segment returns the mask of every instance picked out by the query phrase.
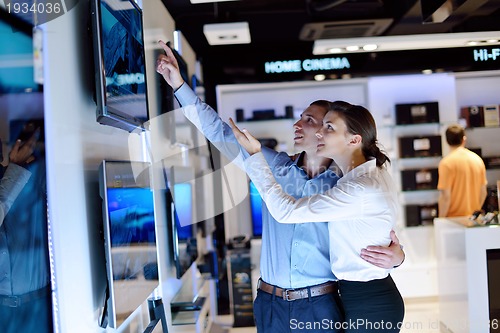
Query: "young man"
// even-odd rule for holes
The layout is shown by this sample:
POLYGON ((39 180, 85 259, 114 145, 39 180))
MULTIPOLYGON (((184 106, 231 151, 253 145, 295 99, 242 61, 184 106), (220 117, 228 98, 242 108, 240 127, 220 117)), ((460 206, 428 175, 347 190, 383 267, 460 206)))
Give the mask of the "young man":
MULTIPOLYGON (((341 331, 333 324, 342 321, 341 306, 337 299, 338 295, 335 277, 330 268, 328 230, 327 223, 280 224, 269 214, 267 207, 263 204, 263 226, 260 270, 261 276, 259 283, 257 297, 254 303, 254 313, 258 332, 287 332, 293 329, 313 325, 322 327, 309 331, 334 332, 341 331)), ((270 165, 277 180, 289 194, 297 198, 323 192, 336 184, 338 178, 333 161, 316 155, 317 139, 315 134, 322 125, 322 120, 328 109, 328 101, 316 101, 309 106, 294 125, 294 136, 295 148, 302 153, 290 157, 285 153, 263 148, 263 154, 270 165)), ((176 98, 184 108, 184 113, 212 143, 225 155, 231 159, 248 157, 248 153, 240 147, 229 125, 222 121, 211 107, 201 101, 183 81, 175 58, 170 48, 160 41, 166 53, 158 58, 157 70, 174 90, 176 98)), ((393 234, 393 244, 389 247, 372 247, 363 251, 362 258, 376 265, 389 268, 402 263, 404 256, 397 239, 393 234)))
POLYGON ((465 147, 466 140, 465 131, 460 125, 450 125, 446 131, 446 136, 447 142, 450 146, 450 153, 440 161, 438 169, 439 176, 438 187, 440 191, 438 202, 439 217, 469 216, 475 211, 481 209, 487 195, 487 187, 486 170, 483 160, 476 154, 465 147))

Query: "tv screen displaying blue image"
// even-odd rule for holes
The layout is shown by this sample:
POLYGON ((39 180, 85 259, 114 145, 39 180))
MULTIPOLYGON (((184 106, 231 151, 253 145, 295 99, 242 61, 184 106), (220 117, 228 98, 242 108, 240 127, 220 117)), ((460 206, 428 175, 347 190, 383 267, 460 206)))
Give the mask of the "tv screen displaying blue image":
POLYGON ((104 328, 108 326, 118 328, 147 298, 159 284, 158 277, 158 264, 155 228, 154 193, 151 187, 150 174, 150 163, 135 161, 110 161, 104 160, 99 167, 99 194, 102 199, 103 231, 104 247, 106 260, 107 287, 105 304, 98 324, 104 328))
POLYGON ((150 188, 108 188, 107 193, 109 216, 111 223, 111 242, 112 246, 136 243, 155 243, 155 228, 154 215, 153 194, 150 188))
POLYGON ((174 184, 174 199, 176 223, 178 239, 180 241, 184 241, 193 238, 193 218, 192 195, 192 189, 191 184, 186 183, 174 184))
POLYGON ((262 199, 254 184, 250 181, 249 185, 250 205, 251 209, 252 227, 253 237, 262 237, 262 199))

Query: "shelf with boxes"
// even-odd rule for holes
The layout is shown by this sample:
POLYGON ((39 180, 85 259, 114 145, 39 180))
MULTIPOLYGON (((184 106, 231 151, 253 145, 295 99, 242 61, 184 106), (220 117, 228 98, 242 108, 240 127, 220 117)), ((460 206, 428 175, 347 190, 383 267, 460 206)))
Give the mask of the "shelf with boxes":
MULTIPOLYGON (((483 146, 488 142, 498 142, 495 138, 499 139, 500 135, 498 135, 500 124, 500 105, 496 104, 490 105, 478 105, 461 107, 460 112, 460 116, 465 127, 467 137, 477 136, 479 139, 475 141, 477 148, 469 148, 483 158, 487 170, 496 169, 500 169, 500 149, 493 153, 490 151, 483 156, 483 146)), ((468 147, 472 147, 469 143, 468 147)))
POLYGON ((500 127, 500 105, 496 104, 490 105, 484 105, 464 106, 460 108, 460 116, 465 122, 465 126, 468 128, 480 128, 484 127, 486 128, 491 127, 496 128, 500 127))
POLYGON ((391 126, 393 140, 397 142, 397 155, 392 157, 395 165, 395 170, 400 176, 400 197, 406 227, 412 227, 432 224, 433 219, 438 216, 437 200, 438 196, 437 186, 438 178, 438 165, 443 155, 442 132, 446 124, 440 122, 438 102, 426 102, 399 104, 395 104, 395 116, 396 124, 391 126))

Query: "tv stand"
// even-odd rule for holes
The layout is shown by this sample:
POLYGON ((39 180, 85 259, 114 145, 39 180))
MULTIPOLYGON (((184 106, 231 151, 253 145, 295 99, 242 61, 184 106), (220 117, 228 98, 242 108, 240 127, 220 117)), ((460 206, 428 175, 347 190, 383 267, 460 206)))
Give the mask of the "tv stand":
POLYGON ((161 298, 149 298, 148 301, 149 315, 151 320, 149 324, 144 331, 144 333, 152 333, 159 324, 161 327, 161 333, 168 333, 168 329, 166 320, 165 315, 163 303, 161 298))

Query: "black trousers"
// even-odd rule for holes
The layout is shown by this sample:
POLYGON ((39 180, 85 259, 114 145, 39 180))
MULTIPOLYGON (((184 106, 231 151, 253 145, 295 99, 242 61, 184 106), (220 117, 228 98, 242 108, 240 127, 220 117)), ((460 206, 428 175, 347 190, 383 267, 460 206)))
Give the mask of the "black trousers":
POLYGON ((339 290, 345 314, 345 321, 344 323, 345 333, 368 333, 399 332, 403 324, 404 312, 404 302, 398 290, 391 277, 389 275, 387 278, 365 282, 339 280, 339 290))
POLYGON ((256 298, 254 302, 254 316, 258 333, 293 333, 305 332, 338 333, 342 332, 339 327, 343 319, 339 305, 339 297, 337 293, 332 293, 314 297, 295 300, 291 301, 287 301, 258 289, 256 298))

